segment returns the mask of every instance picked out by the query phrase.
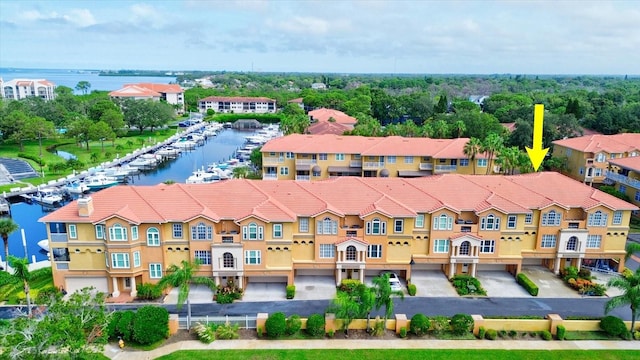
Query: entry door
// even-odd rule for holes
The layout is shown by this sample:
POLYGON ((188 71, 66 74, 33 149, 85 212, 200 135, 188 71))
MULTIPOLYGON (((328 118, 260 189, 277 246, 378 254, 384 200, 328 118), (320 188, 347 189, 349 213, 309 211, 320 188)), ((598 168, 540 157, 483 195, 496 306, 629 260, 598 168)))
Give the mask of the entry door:
POLYGON ((462 265, 462 273, 464 274, 468 274, 468 265, 470 264, 464 263, 462 265))
POLYGON ((353 269, 347 269, 347 278, 349 279, 353 279, 353 269))

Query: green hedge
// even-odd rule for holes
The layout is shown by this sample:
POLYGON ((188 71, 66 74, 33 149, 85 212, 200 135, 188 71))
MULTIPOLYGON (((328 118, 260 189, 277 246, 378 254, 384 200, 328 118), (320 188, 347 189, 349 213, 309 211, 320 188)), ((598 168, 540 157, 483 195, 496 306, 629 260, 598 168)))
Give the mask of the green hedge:
POLYGON ((19 153, 16 155, 20 158, 23 158, 31 160, 37 163, 37 164, 41 166, 45 166, 47 164, 46 163, 40 156, 24 153, 19 153))
POLYGON ((458 294, 462 296, 467 295, 474 295, 472 294, 481 295, 486 295, 486 291, 482 287, 480 282, 477 278, 467 275, 456 275, 450 279, 458 294), (470 287, 471 284, 474 287, 470 287))
POLYGON ((169 337, 169 313, 165 308, 154 306, 143 306, 136 311, 133 323, 133 338, 137 343, 145 345, 152 344, 161 340, 169 337))
POLYGON ((539 291, 539 289, 537 285, 532 281, 523 273, 518 273, 516 277, 517 283, 519 284, 533 296, 537 296, 539 291))
POLYGON ((558 340, 565 340, 566 330, 565 326, 561 325, 558 325, 557 327, 557 331, 556 336, 558 340))
POLYGON ((296 289, 295 285, 287 285, 286 288, 286 299, 293 299, 295 296, 296 289))
POLYGON ((325 318, 323 314, 313 313, 307 320, 305 332, 313 337, 318 337, 325 334, 325 318))
POLYGON ((410 284, 407 286, 408 292, 408 294, 411 296, 415 296, 417 292, 417 288, 415 284, 410 284))

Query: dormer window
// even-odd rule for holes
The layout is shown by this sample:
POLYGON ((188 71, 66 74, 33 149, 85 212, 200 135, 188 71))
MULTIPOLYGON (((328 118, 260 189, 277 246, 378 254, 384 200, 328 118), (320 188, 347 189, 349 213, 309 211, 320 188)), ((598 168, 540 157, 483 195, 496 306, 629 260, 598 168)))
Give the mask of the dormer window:
POLYGON ((127 229, 121 225, 117 223, 110 227, 109 230, 109 236, 111 241, 127 241, 128 239, 127 233, 127 229))

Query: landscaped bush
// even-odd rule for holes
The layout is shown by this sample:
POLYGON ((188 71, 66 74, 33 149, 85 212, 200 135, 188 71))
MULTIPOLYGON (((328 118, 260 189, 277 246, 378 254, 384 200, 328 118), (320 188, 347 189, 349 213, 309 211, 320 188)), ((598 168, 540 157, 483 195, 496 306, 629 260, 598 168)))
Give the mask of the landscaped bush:
POLYGON ((286 298, 289 299, 293 299, 295 296, 296 289, 295 285, 287 285, 286 290, 286 298))
POLYGON ((20 158, 23 158, 31 160, 35 162, 39 165, 43 167, 47 164, 46 163, 40 156, 36 155, 29 154, 25 153, 19 153, 16 155, 20 158))
POLYGON ((489 340, 495 340, 497 337, 497 331, 493 329, 488 329, 485 334, 485 338, 489 340))
POLYGON ((600 328, 608 334, 612 336, 622 336, 629 331, 623 321, 619 318, 614 316, 607 316, 601 319, 600 328))
POLYGON ((468 275, 456 275, 450 280, 456 289, 456 290, 459 295, 474 295, 472 294, 481 295, 486 295, 486 291, 482 287, 478 279, 468 275))
POLYGON ((518 334, 516 330, 510 330, 508 333, 509 337, 514 338, 516 338, 518 334))
POLYGON ((223 340, 239 339, 239 324, 231 324, 227 321, 225 324, 219 325, 215 328, 215 338, 223 340))
POLYGON ((411 333, 417 336, 422 336, 426 334, 429 330, 431 326, 430 320, 424 314, 418 313, 411 318, 410 323, 410 329, 409 327, 411 333))
POLYGON ((640 331, 635 331, 633 337, 636 340, 640 340, 640 331))
POLYGON ((407 286, 408 294, 411 296, 415 296, 417 292, 417 288, 415 284, 410 284, 407 286))
POLYGON ((37 304, 49 304, 52 299, 60 299, 63 295, 61 291, 57 287, 49 286, 51 287, 46 287, 42 289, 38 292, 34 302, 37 304))
POLYGON ((479 339, 483 339, 485 338, 486 330, 483 326, 480 326, 478 330, 478 337, 479 339))
POLYGON ((19 280, 10 273, 5 271, 0 271, 0 287, 6 285, 15 283, 19 282, 17 281, 19 280))
POLYGON ((556 336, 558 340, 564 340, 566 332, 566 328, 562 325, 558 325, 557 327, 557 331, 556 336))
POLYGON ((343 279, 340 284, 338 290, 341 291, 349 293, 354 292, 357 287, 361 285, 360 281, 356 279, 343 279))
POLYGON ((473 330, 474 321, 471 315, 465 314, 457 314, 452 317, 450 322, 451 324, 452 332, 457 335, 462 335, 469 332, 473 330))
POLYGON ((561 270, 560 275, 567 284, 572 288, 576 290, 581 294, 593 296, 600 296, 604 295, 606 291, 606 287, 593 281, 590 271, 586 270, 579 270, 575 266, 571 266, 561 270))
POLYGON ((547 340, 552 340, 552 335, 548 330, 544 330, 543 332, 542 330, 540 334, 543 339, 549 341, 547 340))
POLYGON ((376 317, 374 321, 373 320, 374 325, 371 332, 372 336, 375 336, 380 337, 384 335, 385 329, 385 321, 379 318, 381 317, 377 316, 376 317))
POLYGON ((331 329, 326 333, 327 337, 332 338, 334 337, 335 333, 333 329, 331 329))
POLYGON ((537 285, 526 276, 526 274, 522 273, 518 273, 516 277, 517 283, 519 284, 529 292, 529 294, 533 296, 537 296, 539 291, 539 289, 537 285))
POLYGON ((106 328, 107 334, 109 339, 116 339, 118 338, 117 327, 118 321, 119 321, 122 314, 122 312, 120 311, 116 311, 110 316, 109 323, 108 323, 106 328))
POLYGON ((401 327, 400 332, 399 334, 401 338, 406 338, 407 336, 407 331, 406 327, 401 327))
POLYGON ((498 332, 498 336, 501 338, 506 338, 507 336, 507 331, 505 330, 499 330, 498 332))
POLYGON ((115 329, 116 335, 114 338, 121 338, 127 342, 133 340, 134 336, 134 330, 133 326, 134 320, 136 314, 130 310, 122 311, 121 313, 115 329))
POLYGON ((431 326, 435 334, 441 334, 445 332, 450 330, 449 318, 448 318, 444 316, 436 316, 431 319, 431 326))
POLYGON ((285 334, 286 328, 286 316, 281 312, 277 312, 270 315, 267 319, 265 323, 265 329, 268 337, 273 338, 277 338, 285 334))
POLYGON ((148 283, 144 283, 137 286, 137 298, 143 300, 154 300, 159 299, 162 295, 162 288, 154 284, 148 283))
POLYGON ((306 333, 313 337, 317 337, 321 336, 325 334, 325 317, 321 314, 316 313, 309 316, 307 320, 306 327, 306 333))
POLYGON ((214 341, 215 339, 215 332, 214 327, 209 326, 202 323, 196 323, 193 327, 193 329, 196 334, 201 342, 208 344, 214 341))
POLYGON ((169 333, 169 327, 168 323, 169 319, 169 313, 165 308, 154 306, 143 306, 136 311, 136 313, 133 324, 133 340, 142 345, 152 344, 168 337, 169 333))
POLYGON ((285 329, 286 334, 290 336, 295 334, 299 332, 302 326, 302 323, 299 315, 294 314, 287 318, 286 323, 286 331, 285 329))
POLYGON ((228 279, 226 285, 218 285, 216 288, 215 299, 217 303, 221 304, 225 304, 232 303, 233 301, 242 298, 243 290, 236 285, 234 279, 228 279))

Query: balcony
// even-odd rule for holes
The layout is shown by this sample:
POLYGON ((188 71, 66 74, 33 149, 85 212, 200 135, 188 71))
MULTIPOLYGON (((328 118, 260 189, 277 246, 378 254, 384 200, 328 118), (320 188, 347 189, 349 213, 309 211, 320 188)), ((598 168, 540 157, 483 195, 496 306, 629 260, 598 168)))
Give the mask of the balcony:
POLYGON ((585 165, 588 166, 586 167, 593 166, 594 162, 594 159, 593 158, 589 158, 587 159, 586 160, 585 165))
POLYGON ((315 159, 296 159, 295 163, 296 165, 296 167, 303 166, 307 165, 308 166, 312 165, 317 164, 317 160, 315 159))
POLYGON ((310 181, 310 176, 308 175, 296 175, 295 180, 302 181, 310 181))
POLYGON ((360 160, 351 160, 349 165, 350 167, 361 168, 362 166, 362 161, 360 160))
POLYGON ((67 233, 51 233, 50 236, 50 241, 53 242, 67 242, 68 240, 68 238, 67 233))
POLYGON ((609 171, 606 171, 605 174, 606 178, 614 181, 640 190, 640 180, 634 179, 624 175, 609 171))
POLYGON ((438 172, 455 172, 457 169, 457 165, 436 165, 435 167, 435 171, 438 172))
POLYGON ((238 260, 235 256, 231 259, 227 259, 227 262, 223 257, 219 257, 217 258, 216 259, 216 267, 213 268, 217 270, 218 271, 225 271, 242 270, 242 267, 238 266, 238 260))
POLYGON ((433 164, 431 163, 420 163, 419 168, 421 170, 433 170, 433 164))
POLYGON ((478 231, 478 225, 476 224, 468 223, 470 224, 461 223, 457 223, 453 225, 453 231, 457 233, 477 233, 478 231))
POLYGON ((380 169, 384 168, 385 164, 384 162, 364 162, 362 167, 363 167, 364 170, 373 169, 380 169))
POLYGON ((283 162, 284 160, 283 158, 275 157, 264 157, 263 160, 263 165, 277 165, 283 162))
POLYGON ((344 226, 338 229, 338 237, 342 238, 345 237, 350 237, 363 238, 364 234, 364 229, 359 226, 355 225, 353 226, 344 226))
POLYGON ((277 174, 273 173, 264 173, 263 176, 263 180, 277 180, 277 174))
POLYGON ((566 219, 561 222, 561 225, 562 229, 586 229, 586 220, 578 219, 566 219))

